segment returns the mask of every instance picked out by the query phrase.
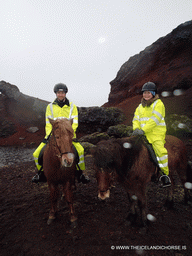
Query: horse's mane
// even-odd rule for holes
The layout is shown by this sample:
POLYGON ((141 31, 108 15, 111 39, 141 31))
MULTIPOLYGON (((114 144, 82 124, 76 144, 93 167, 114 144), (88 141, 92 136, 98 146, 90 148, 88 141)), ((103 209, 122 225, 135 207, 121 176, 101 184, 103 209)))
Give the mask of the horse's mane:
POLYGON ((133 136, 131 137, 115 139, 110 139, 106 141, 100 141, 97 145, 97 146, 94 152, 95 165, 100 168, 109 168, 109 169, 113 167, 116 168, 117 173, 121 168, 122 173, 121 174, 126 176, 131 167, 134 163, 138 157, 139 154, 142 149, 142 147, 143 141, 138 137, 133 136), (127 148, 124 143, 128 143, 129 147, 127 148))
POLYGON ((68 132, 69 132, 69 133, 72 137, 74 134, 74 133, 71 123, 68 119, 64 118, 60 119, 56 119, 56 128, 62 127, 61 128, 63 132, 68 132))
POLYGON ((98 143, 96 148, 94 150, 94 155, 95 165, 100 168, 111 167, 112 164, 113 166, 114 160, 114 151, 117 151, 115 145, 115 139, 110 139, 106 141, 103 140, 98 143))

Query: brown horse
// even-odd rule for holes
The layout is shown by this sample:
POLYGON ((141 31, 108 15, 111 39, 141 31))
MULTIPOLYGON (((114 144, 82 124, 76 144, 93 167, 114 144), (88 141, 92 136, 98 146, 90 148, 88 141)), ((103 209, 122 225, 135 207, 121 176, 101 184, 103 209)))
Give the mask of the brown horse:
POLYGON ((57 211, 57 203, 60 192, 59 185, 61 184, 62 190, 69 207, 70 219, 72 226, 76 226, 77 217, 75 216, 73 204, 73 190, 75 183, 75 178, 76 166, 74 157, 74 153, 72 145, 72 141, 74 134, 72 127, 73 120, 61 119, 53 120, 49 119, 52 126, 52 135, 45 149, 43 159, 43 167, 45 175, 47 179, 48 185, 50 191, 51 205, 51 209, 49 214, 49 218, 47 223, 49 224, 55 219, 55 215, 57 211))
MULTIPOLYGON (((98 197, 103 200, 110 196, 110 188, 115 180, 119 181, 123 186, 127 192, 130 203, 130 212, 127 219, 131 224, 135 224, 137 215, 136 208, 136 204, 138 204, 141 214, 141 221, 142 225, 147 225, 146 202, 146 191, 147 185, 155 175, 157 177, 157 168, 151 160, 148 150, 145 145, 143 137, 137 137, 133 136, 131 137, 116 139, 111 139, 107 141, 100 141, 92 151, 94 158, 96 172, 96 176, 98 184, 98 197)), ((181 140, 173 136, 168 135, 166 138, 166 142, 165 146, 168 151, 168 162, 172 184, 174 185, 173 174, 177 172, 183 184, 188 181, 187 176, 191 175, 191 170, 187 162, 186 151, 185 146, 181 140)), ((169 191, 167 200, 171 203, 173 202, 173 185, 166 189, 169 191)), ((185 187, 185 202, 190 198, 187 190, 185 187)))

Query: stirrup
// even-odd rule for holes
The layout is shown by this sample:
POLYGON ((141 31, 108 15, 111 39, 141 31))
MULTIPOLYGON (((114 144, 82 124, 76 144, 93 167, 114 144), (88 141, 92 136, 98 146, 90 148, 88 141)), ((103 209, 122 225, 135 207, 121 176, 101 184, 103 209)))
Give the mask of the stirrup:
POLYGON ((82 184, 86 184, 90 182, 90 180, 87 176, 86 178, 83 174, 79 177, 78 178, 78 182, 80 183, 81 181, 82 184))
POLYGON ((163 184, 163 187, 167 187, 171 186, 171 182, 170 177, 166 175, 162 175, 159 179, 163 184))
POLYGON ((35 183, 43 182, 47 182, 47 180, 45 176, 43 171, 39 171, 32 179, 32 182, 35 183))

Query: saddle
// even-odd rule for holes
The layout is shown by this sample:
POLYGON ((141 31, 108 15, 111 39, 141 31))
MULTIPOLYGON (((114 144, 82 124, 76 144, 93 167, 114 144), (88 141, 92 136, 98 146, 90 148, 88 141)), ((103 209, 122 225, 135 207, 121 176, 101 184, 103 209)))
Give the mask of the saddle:
POLYGON ((145 136, 142 136, 142 141, 143 139, 144 144, 147 149, 149 153, 150 159, 154 164, 156 166, 155 173, 152 175, 151 180, 152 181, 156 183, 158 182, 159 167, 155 152, 154 151, 154 150, 151 143, 150 144, 145 136))
POLYGON ((146 138, 147 137, 142 136, 144 137, 142 138, 145 146, 147 149, 149 153, 151 161, 155 164, 155 166, 159 167, 158 162, 156 156, 156 155, 152 146, 152 144, 150 144, 146 138))

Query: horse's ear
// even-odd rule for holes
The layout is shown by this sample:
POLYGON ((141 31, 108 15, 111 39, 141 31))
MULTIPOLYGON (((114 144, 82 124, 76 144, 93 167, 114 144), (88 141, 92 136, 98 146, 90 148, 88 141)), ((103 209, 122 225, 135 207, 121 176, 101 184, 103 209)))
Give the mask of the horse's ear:
POLYGON ((73 119, 74 118, 70 119, 71 126, 73 123, 73 119))

